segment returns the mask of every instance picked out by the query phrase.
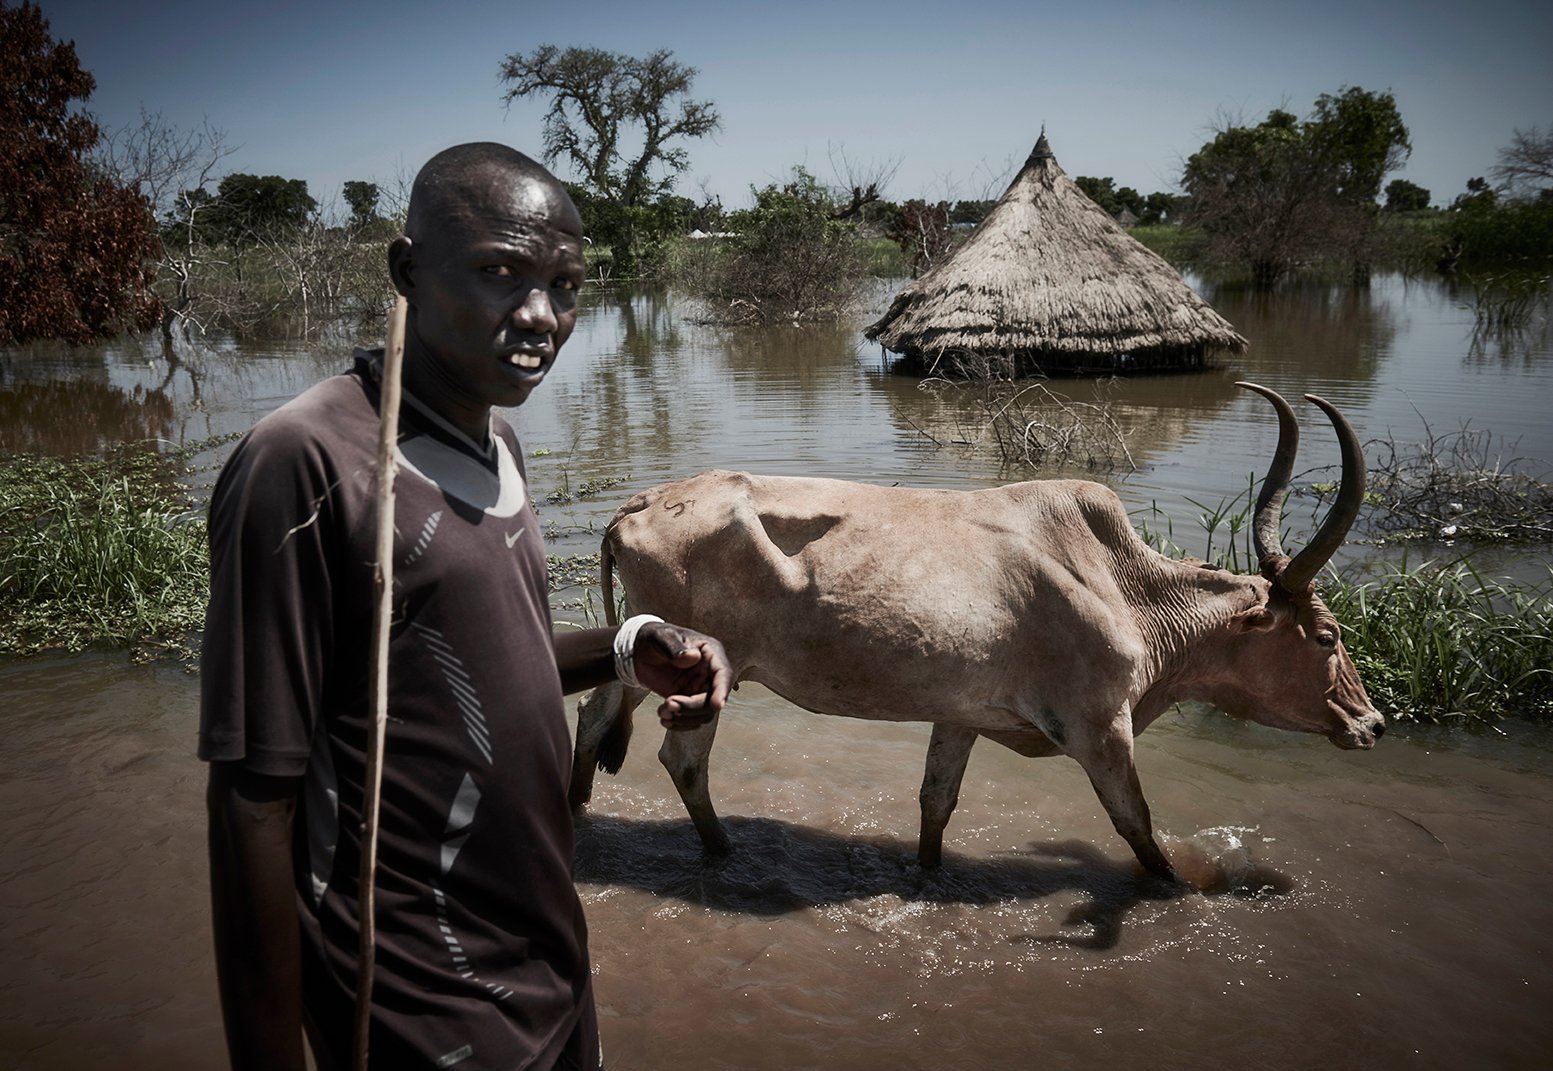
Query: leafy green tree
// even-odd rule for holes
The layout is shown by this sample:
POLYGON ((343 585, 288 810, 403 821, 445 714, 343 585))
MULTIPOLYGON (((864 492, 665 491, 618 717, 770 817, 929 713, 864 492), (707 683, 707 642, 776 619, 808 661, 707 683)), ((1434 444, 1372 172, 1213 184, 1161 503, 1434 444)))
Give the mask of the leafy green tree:
POLYGON ((954 203, 950 210, 950 222, 954 224, 965 223, 979 224, 996 204, 996 200, 959 200, 954 203))
POLYGON ((1205 229, 1214 256, 1248 266, 1256 286, 1271 286, 1303 264, 1325 259, 1348 259, 1358 276, 1366 274, 1380 184, 1386 173, 1405 160, 1411 145, 1392 96, 1351 87, 1335 95, 1322 94, 1309 118, 1302 122, 1287 110, 1275 109, 1257 126, 1228 126, 1188 159, 1182 179, 1190 199, 1189 217, 1205 229))
POLYGON ((866 275, 854 221, 835 218, 844 206, 805 168, 794 167, 791 181, 752 190, 754 206, 730 214, 727 225, 737 236, 727 240, 684 243, 693 248, 679 268, 680 281, 692 291, 710 302, 719 318, 732 322, 773 323, 833 319, 848 310, 859 294, 866 275))
POLYGON ((214 200, 205 218, 210 240, 235 245, 248 244, 256 240, 276 238, 302 227, 317 208, 317 203, 309 194, 305 180, 233 172, 220 180, 214 200))
POLYGON ((1128 187, 1117 188, 1112 177, 1097 178, 1088 176, 1080 176, 1074 179, 1075 184, 1093 201, 1113 217, 1120 217, 1123 211, 1128 211, 1141 220, 1145 212, 1145 199, 1135 189, 1128 187))
POLYGON ((1337 95, 1323 94, 1317 98, 1312 118, 1305 123, 1304 132, 1323 168, 1328 169, 1338 199, 1373 209, 1386 174, 1399 168, 1411 153, 1410 137, 1390 92, 1375 93, 1356 87, 1345 87, 1337 95))
POLYGON ((379 220, 378 205, 380 197, 379 187, 373 183, 356 180, 347 180, 343 186, 343 195, 351 214, 351 225, 358 229, 364 228, 379 220))
POLYGON ((1395 179, 1386 185, 1384 210, 1391 212, 1408 212, 1425 210, 1430 206, 1431 194, 1428 189, 1404 179, 1395 179))
POLYGON ((1461 212, 1480 212, 1494 208, 1498 202, 1498 195, 1485 178, 1478 176, 1469 179, 1466 184, 1466 192, 1457 196, 1451 204, 1452 211, 1461 212))
POLYGON ((102 133, 90 116, 72 108, 72 102, 86 102, 96 85, 92 75, 81 68, 72 43, 55 41, 39 8, 24 2, 18 9, 0 3, 0 165, 0 345, 50 337, 81 343, 128 327, 144 329, 158 320, 161 305, 150 291, 158 245, 152 206, 140 193, 121 184, 89 161, 102 133))
POLYGON ((1180 212, 1184 199, 1177 195, 1159 191, 1150 194, 1145 198, 1143 210, 1139 213, 1140 223, 1144 225, 1155 225, 1168 221, 1173 221, 1176 215, 1180 212))
POLYGON ((1114 180, 1110 177, 1098 178, 1090 176, 1076 176, 1074 182, 1092 201, 1111 215, 1116 216, 1120 210, 1114 180))
POLYGON ((509 85, 505 102, 537 96, 551 99, 542 134, 546 162, 565 161, 589 192, 616 210, 608 238, 617 271, 633 271, 634 244, 642 209, 672 188, 675 175, 687 169, 690 157, 680 141, 707 136, 719 128, 720 118, 713 104, 689 97, 697 69, 674 62, 670 50, 658 50, 642 58, 591 48, 540 46, 530 54, 511 53, 501 63, 500 78, 509 85))

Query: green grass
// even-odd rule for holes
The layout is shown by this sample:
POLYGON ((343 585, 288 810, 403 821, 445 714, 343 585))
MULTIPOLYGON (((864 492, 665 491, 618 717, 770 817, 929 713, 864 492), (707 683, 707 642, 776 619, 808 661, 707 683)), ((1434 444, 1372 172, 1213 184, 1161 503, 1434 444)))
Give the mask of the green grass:
POLYGON ((1177 267, 1198 267, 1203 259, 1203 250, 1206 243, 1206 236, 1199 227, 1167 223, 1145 226, 1136 226, 1129 229, 1128 233, 1144 245, 1177 267))
POLYGON ((210 444, 195 444, 165 455, 146 445, 120 447, 103 456, 63 459, 29 455, 10 456, 0 462, 0 654, 27 654, 47 650, 79 651, 98 643, 131 648, 137 656, 191 656, 190 638, 201 627, 208 590, 208 560, 204 520, 182 480, 191 457, 210 444))
POLYGON ((868 275, 878 278, 893 279, 910 275, 910 264, 905 254, 897 243, 886 237, 860 238, 858 244, 863 257, 864 268, 868 275))
POLYGON ((1492 723, 1508 716, 1553 723, 1553 570, 1542 584, 1517 588, 1482 577, 1468 560, 1442 564, 1386 563, 1373 579, 1358 580, 1328 573, 1321 584, 1324 597, 1344 628, 1344 641, 1376 706, 1390 717, 1436 722, 1452 720, 1492 723))

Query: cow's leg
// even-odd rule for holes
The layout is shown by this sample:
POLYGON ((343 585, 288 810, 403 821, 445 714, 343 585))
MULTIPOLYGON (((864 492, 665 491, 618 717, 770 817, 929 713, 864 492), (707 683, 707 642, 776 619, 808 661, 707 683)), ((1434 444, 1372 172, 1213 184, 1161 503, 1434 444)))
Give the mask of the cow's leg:
POLYGON ((920 795, 921 822, 918 851, 919 864, 926 868, 937 868, 941 862, 943 831, 958 801, 958 793, 971 749, 977 736, 976 730, 960 726, 938 723, 933 728, 920 795))
POLYGON ((667 770, 680 794, 707 854, 715 856, 727 854, 731 845, 709 799, 708 762, 719 716, 713 716, 707 723, 694 729, 667 731, 659 751, 659 759, 667 770))
POLYGON ((1131 847, 1140 863, 1152 874, 1169 881, 1177 880, 1176 872, 1153 837, 1150 813, 1142 792, 1134 761, 1130 713, 1124 709, 1122 715, 1109 722, 1102 731, 1086 739, 1070 741, 1068 752, 1082 765, 1116 830, 1131 847))
POLYGON ((605 767, 612 772, 618 771, 630 734, 630 720, 635 709, 648 694, 645 690, 627 688, 619 682, 610 682, 594 688, 578 709, 576 740, 568 796, 569 804, 574 811, 580 811, 589 801, 602 746, 605 767))

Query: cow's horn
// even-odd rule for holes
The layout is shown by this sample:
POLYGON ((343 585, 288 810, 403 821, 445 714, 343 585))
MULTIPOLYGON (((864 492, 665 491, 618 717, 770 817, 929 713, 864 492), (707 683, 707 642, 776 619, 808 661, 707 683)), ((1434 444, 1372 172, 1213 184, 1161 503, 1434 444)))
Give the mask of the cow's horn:
POLYGON ((1270 401, 1279 416, 1279 437, 1276 449, 1256 503, 1252 524, 1254 545, 1260 564, 1265 566, 1270 560, 1285 558, 1281 543, 1281 511, 1286 495, 1298 446, 1299 431, 1296 418, 1289 403, 1275 391, 1251 382, 1239 381, 1236 385, 1260 394, 1270 401))
POLYGON ((1342 477, 1338 496, 1321 526, 1306 547, 1299 552, 1278 577, 1279 584, 1290 593, 1303 593, 1343 542, 1357 516, 1364 497, 1366 482, 1366 466, 1361 444, 1354 429, 1336 407, 1318 396, 1306 394, 1305 398, 1320 407, 1329 417, 1337 434, 1342 455, 1342 477))

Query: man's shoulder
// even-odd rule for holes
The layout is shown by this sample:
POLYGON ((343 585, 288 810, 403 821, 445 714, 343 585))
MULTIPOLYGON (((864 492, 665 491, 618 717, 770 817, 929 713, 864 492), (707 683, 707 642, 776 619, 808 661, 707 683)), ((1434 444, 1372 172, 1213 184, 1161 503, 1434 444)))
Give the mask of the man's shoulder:
MULTIPOLYGON (((266 442, 325 443, 343 439, 356 441, 362 427, 376 425, 377 415, 359 374, 352 370, 334 375, 316 384, 259 420, 250 433, 249 439, 266 442)), ((369 448, 376 439, 369 439, 369 448)))

